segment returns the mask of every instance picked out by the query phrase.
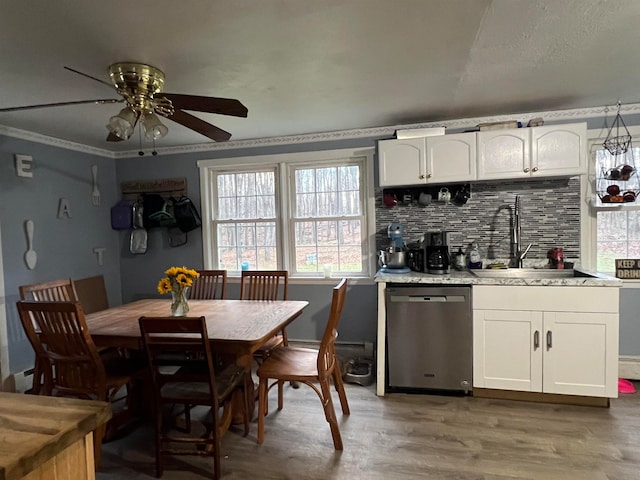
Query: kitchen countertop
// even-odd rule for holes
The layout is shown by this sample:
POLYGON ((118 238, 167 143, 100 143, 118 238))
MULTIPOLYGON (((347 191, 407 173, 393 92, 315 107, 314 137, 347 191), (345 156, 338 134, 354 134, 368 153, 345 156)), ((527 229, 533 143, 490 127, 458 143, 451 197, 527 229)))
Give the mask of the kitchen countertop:
POLYGON ((482 278, 475 275, 470 270, 458 271, 452 270, 450 274, 440 275, 415 272, 400 274, 385 273, 378 271, 374 277, 375 282, 380 283, 436 284, 463 285, 499 285, 520 286, 524 285, 535 286, 565 286, 620 287, 624 284, 622 280, 617 278, 595 272, 591 272, 576 267, 573 271, 582 276, 557 278, 482 278))
MULTIPOLYGON (((22 478, 55 457, 107 421, 111 416, 111 405, 106 402, 0 392, 0 480, 16 480, 22 478)), ((51 475, 46 478, 62 478, 51 475)), ((87 478, 76 475, 74 478, 87 478)), ((39 476, 29 478, 44 478, 39 476)))

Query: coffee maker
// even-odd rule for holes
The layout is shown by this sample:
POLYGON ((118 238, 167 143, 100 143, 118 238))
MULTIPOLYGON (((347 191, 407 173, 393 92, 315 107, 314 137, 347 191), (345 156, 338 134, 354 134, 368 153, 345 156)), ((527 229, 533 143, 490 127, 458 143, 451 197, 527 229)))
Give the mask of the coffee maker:
POLYGON ((426 268, 427 273, 434 274, 447 274, 450 272, 451 260, 449 249, 449 232, 445 231, 430 231, 425 234, 426 268))

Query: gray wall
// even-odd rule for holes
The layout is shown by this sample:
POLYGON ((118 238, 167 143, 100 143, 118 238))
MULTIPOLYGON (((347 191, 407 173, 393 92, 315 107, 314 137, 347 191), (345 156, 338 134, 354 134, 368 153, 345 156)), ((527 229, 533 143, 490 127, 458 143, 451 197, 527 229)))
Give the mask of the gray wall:
POLYGON ((117 200, 114 160, 12 138, 0 136, 0 220, 1 224, 10 366, 13 373, 32 367, 33 353, 18 318, 15 302, 19 300, 18 286, 67 277, 78 279, 95 275, 104 275, 110 304, 121 304, 120 259, 116 233, 110 228, 110 206, 117 200), (37 254, 36 268, 30 271, 23 260, 27 248, 24 224, 27 219, 34 220, 35 227, 33 247, 37 254), (33 178, 17 177, 14 160, 15 153, 33 156, 33 178), (101 205, 97 207, 91 204, 91 167, 98 164, 98 178, 101 195, 101 205), (60 197, 69 199, 71 218, 57 218, 60 197), (94 247, 106 247, 103 266, 98 265, 94 247))

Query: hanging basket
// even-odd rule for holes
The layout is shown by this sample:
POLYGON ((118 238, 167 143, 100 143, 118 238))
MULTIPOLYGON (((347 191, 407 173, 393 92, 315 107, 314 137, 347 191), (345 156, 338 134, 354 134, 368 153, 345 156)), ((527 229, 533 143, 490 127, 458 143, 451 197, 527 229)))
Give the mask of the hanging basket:
POLYGON ((614 156, 620 155, 626 153, 630 146, 632 138, 620 114, 620 104, 618 104, 618 111, 606 138, 603 144, 604 148, 610 152, 614 156))

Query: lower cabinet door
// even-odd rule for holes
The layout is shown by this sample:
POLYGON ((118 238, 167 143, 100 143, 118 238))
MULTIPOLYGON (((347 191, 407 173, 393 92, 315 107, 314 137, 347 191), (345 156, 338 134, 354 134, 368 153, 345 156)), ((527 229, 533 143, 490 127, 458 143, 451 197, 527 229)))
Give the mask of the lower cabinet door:
POLYGON ((566 394, 617 398, 618 329, 617 315, 604 313, 550 312, 544 312, 543 392, 548 393, 566 394))
POLYGON ((483 388, 538 392, 542 392, 542 358, 543 350, 542 313, 533 311, 483 310, 474 310, 474 387, 483 388))

